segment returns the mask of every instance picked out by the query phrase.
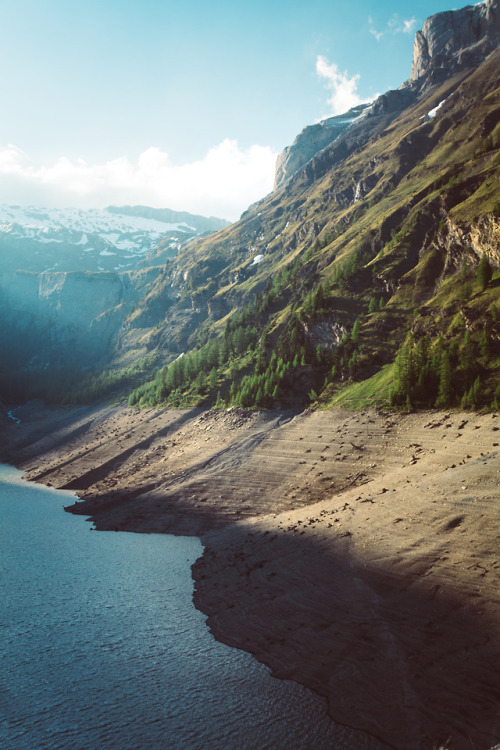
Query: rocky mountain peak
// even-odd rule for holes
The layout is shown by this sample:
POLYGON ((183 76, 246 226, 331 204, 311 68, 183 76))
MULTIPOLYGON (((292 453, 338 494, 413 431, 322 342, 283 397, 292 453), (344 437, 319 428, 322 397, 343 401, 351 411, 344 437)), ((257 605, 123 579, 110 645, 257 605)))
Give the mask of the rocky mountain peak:
POLYGON ((410 81, 416 81, 426 76, 431 77, 431 82, 447 77, 460 68, 479 64, 500 45, 500 21, 499 0, 487 0, 480 4, 459 9, 438 13, 426 19, 421 30, 416 32, 410 81))
POLYGON ((327 118, 315 124, 308 126, 301 131, 292 144, 284 149, 277 159, 276 165, 274 189, 278 189, 283 185, 314 156, 325 147, 331 143, 349 127, 363 112, 367 108, 367 104, 361 104, 343 114, 327 118))
POLYGON ((396 115, 430 85, 442 82, 457 72, 468 67, 476 67, 484 61, 486 57, 500 46, 500 0, 487 0, 476 5, 439 13, 426 19, 421 30, 416 32, 411 77, 398 90, 386 92, 370 105, 360 105, 344 114, 329 118, 305 128, 277 158, 274 189, 279 189, 321 152, 329 148, 334 141, 340 143, 346 134, 363 123, 368 132, 373 125, 373 116, 392 113, 396 115), (365 117, 359 118, 364 111, 365 117))

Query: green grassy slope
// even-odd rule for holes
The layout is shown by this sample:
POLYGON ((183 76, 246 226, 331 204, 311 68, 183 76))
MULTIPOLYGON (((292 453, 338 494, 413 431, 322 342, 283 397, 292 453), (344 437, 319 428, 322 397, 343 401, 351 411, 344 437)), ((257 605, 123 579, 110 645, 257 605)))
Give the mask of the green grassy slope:
POLYGON ((463 72, 410 103, 398 116, 384 115, 367 119, 344 145, 338 143, 321 153, 284 187, 250 209, 237 223, 188 249, 159 280, 145 307, 160 299, 174 277, 182 279, 180 298, 159 325, 158 341, 175 341, 193 353, 157 373, 156 378, 133 393, 131 404, 211 402, 266 406, 319 400, 325 404, 381 401, 403 406, 461 405, 474 408, 496 404, 499 367, 499 237, 500 53, 475 70, 463 72), (483 253, 487 264, 486 281, 476 275, 483 253), (443 101, 433 118, 426 114, 443 101))

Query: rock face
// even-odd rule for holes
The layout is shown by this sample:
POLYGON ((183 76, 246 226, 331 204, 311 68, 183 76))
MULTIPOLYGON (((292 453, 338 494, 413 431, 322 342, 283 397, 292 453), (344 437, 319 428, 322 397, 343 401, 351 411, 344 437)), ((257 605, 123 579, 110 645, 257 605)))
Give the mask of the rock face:
POLYGON ((278 189, 287 182, 290 177, 294 174, 319 152, 342 134, 362 113, 368 105, 364 104, 353 108, 344 114, 326 119, 316 124, 307 127, 299 134, 291 145, 285 148, 277 158, 274 189, 278 189))
POLYGON ((416 32, 412 67, 410 81, 415 81, 430 74, 433 81, 450 75, 458 69, 470 65, 477 65, 500 45, 500 23, 499 0, 488 0, 481 4, 436 14, 425 20, 422 30, 416 32))
POLYGON ((372 117, 382 114, 398 114, 429 85, 440 82, 466 67, 479 65, 492 52, 500 46, 500 0, 487 0, 482 4, 436 14, 425 21, 422 30, 416 32, 411 77, 398 90, 388 92, 379 97, 370 105, 361 105, 342 115, 326 119, 319 123, 305 128, 296 138, 277 158, 274 190, 279 189, 316 156, 336 140, 340 144, 362 122, 369 131, 373 128, 372 117), (364 110, 365 116, 362 121, 355 122, 364 110))
MULTIPOLYGON (((22 271, 0 273, 0 292, 3 304, 2 317, 5 327, 13 339, 29 337, 31 342, 31 354, 50 362, 67 347, 73 347, 77 344, 78 356, 88 361, 97 360, 105 354, 112 338, 125 315, 134 296, 129 277, 125 274, 78 272, 71 273, 61 272, 37 273, 22 271)), ((14 340, 8 341, 7 352, 17 344, 14 340)))

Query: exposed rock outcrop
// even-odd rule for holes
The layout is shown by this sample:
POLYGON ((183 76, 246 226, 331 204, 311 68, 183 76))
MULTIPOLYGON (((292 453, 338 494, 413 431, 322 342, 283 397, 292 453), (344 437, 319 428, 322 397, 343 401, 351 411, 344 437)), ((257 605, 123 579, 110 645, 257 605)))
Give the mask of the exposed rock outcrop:
MULTIPOLYGON (((369 105, 360 105, 341 115, 326 119, 319 123, 305 128, 296 138, 277 158, 274 190, 279 189, 312 160, 329 147, 341 146, 346 137, 352 132, 362 130, 361 137, 365 139, 373 128, 373 118, 382 115, 395 117, 415 100, 428 86, 442 81, 463 69, 478 65, 500 46, 500 19, 499 0, 487 0, 481 4, 436 14, 425 20, 422 30, 416 32, 411 77, 399 89, 384 93, 369 105), (361 121, 356 122, 363 111, 365 115, 361 121)), ((332 160, 327 157, 329 165, 332 160)))
POLYGON ((128 275, 114 273, 68 272, 50 272, 38 274, 33 272, 17 271, 0 273, 0 290, 4 307, 2 314, 4 323, 15 338, 27 336, 31 342, 31 349, 27 356, 40 358, 48 363, 61 356, 77 356, 87 362, 98 359, 106 353, 112 339, 130 307, 135 295, 128 275), (64 348, 70 347, 71 355, 64 348))
POLYGON ((500 19, 499 0, 486 0, 486 2, 461 9, 438 13, 425 20, 422 30, 416 32, 412 67, 410 81, 415 81, 429 75, 433 82, 449 76, 454 72, 467 66, 477 65, 485 59, 488 54, 497 49, 500 43, 500 19))
POLYGON ((278 189, 287 182, 289 178, 308 162, 311 158, 341 135, 362 113, 368 105, 364 104, 353 108, 344 114, 328 118, 316 124, 307 127, 297 136, 292 144, 284 149, 277 159, 274 189, 278 189))

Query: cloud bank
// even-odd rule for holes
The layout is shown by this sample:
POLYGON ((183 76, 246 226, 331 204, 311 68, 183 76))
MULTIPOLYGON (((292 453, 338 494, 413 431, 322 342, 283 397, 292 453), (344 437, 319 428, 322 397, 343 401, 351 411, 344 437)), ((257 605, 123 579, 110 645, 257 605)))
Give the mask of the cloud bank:
POLYGON ((91 164, 83 159, 70 160, 63 155, 51 164, 35 165, 21 149, 13 145, 0 148, 0 202, 49 206, 101 207, 112 204, 138 204, 182 210, 234 220, 252 203, 263 197, 272 190, 276 155, 271 148, 257 145, 242 150, 235 140, 225 139, 222 143, 209 150, 203 159, 182 165, 173 165, 167 153, 156 147, 152 147, 141 153, 136 162, 125 156, 100 164, 91 164))
POLYGON ((373 97, 366 99, 361 98, 357 92, 358 83, 360 78, 359 73, 350 77, 347 71, 341 72, 336 63, 330 63, 326 57, 318 55, 316 62, 316 73, 326 81, 326 87, 332 92, 327 101, 331 109, 331 114, 336 115, 344 113, 354 106, 372 101, 373 97))

